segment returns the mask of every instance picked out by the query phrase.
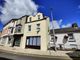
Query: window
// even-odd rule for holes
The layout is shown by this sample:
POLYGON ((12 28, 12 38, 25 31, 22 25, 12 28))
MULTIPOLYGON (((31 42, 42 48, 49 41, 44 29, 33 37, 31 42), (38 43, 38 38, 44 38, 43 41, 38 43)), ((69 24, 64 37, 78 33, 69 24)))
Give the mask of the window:
POLYGON ((28 26, 28 31, 31 31, 31 25, 28 26))
POLYGON ((57 42, 57 36, 55 36, 55 41, 54 39, 54 35, 52 35, 51 38, 51 42, 57 42))
POLYGON ((78 46, 75 44, 69 44, 72 46, 78 46))
POLYGON ((27 36, 26 42, 26 46, 30 48, 40 48, 40 36, 29 36, 28 38, 27 36))
POLYGON ((38 21, 40 19, 40 15, 38 15, 38 21))
POLYGON ((30 41, 30 45, 33 45, 33 38, 31 36, 30 41))
POLYGON ((38 36, 33 37, 35 36, 31 37, 27 37, 27 43, 26 41, 27 45, 29 45, 40 46, 40 37, 38 36))
POLYGON ((68 34, 69 38, 70 39, 74 39, 73 34, 68 34))
POLYGON ((7 39, 7 37, 3 37, 2 42, 1 40, 1 44, 5 44, 7 39))
POLYGON ((77 49, 77 45, 75 44, 70 44, 71 48, 73 49, 77 49))
POLYGON ((18 27, 18 32, 21 32, 21 26, 18 27))
POLYGON ((29 21, 30 23, 32 19, 32 18, 30 16, 29 21))
POLYGON ((20 46, 20 40, 15 40, 15 45, 13 46, 20 46))
POLYGON ((13 33, 13 29, 15 29, 13 27, 9 27, 10 34, 11 33, 13 33))
POLYGON ((14 32, 21 32, 22 25, 21 27, 21 25, 17 25, 19 26, 16 26, 16 31, 14 32))
POLYGON ((37 34, 40 30, 40 24, 37 24, 37 34))
POLYGON ((21 37, 19 36, 14 36, 14 39, 13 46, 20 46, 21 37))
POLYGON ((13 26, 11 29, 11 33, 13 33, 13 26))
POLYGON ((37 46, 36 45, 37 41, 36 43, 36 37, 33 37, 33 45, 37 46))
POLYGON ((36 38, 37 42, 36 41, 37 44, 35 45, 40 46, 40 37, 38 37, 36 38))
POLYGON ((75 42, 75 40, 73 34, 74 33, 70 33, 69 35, 68 33, 69 41, 70 42, 75 42))
POLYGON ((27 38, 26 45, 29 45, 29 40, 30 42, 29 38, 27 38))
POLYGON ((9 45, 11 43, 11 39, 12 38, 8 37, 9 38, 8 43, 9 45))

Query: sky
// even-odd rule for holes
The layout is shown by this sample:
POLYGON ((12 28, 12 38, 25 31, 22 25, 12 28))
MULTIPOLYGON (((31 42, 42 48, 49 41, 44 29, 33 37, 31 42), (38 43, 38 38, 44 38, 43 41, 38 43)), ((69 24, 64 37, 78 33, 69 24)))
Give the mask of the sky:
MULTIPOLYGON (((9 0, 6 0, 7 2, 10 2, 10 3, 7 4, 7 3, 4 2, 4 0, 0 0, 0 5, 1 7, 0 7, 1 9, 0 9, 0 14, 1 16, 0 16, 1 19, 0 20, 2 20, 3 22, 5 22, 5 20, 3 20, 5 15, 6 17, 5 19, 7 19, 7 18, 10 19, 9 17, 11 16, 11 18, 14 18, 13 15, 20 17, 19 15, 21 15, 21 16, 24 15, 25 12, 30 12, 32 13, 35 12, 36 13, 36 12, 42 12, 45 15, 50 17, 51 9, 50 8, 52 8, 53 18, 54 20, 57 20, 54 22, 55 25, 59 25, 58 28, 64 28, 64 27, 68 27, 71 26, 72 23, 77 23, 80 28, 80 0, 34 0, 32 1, 30 0, 30 1, 29 0, 26 0, 26 3, 24 3, 25 2, 25 0, 23 0, 20 2, 18 0, 15 0, 15 3, 11 3, 9 0), (7 13, 7 14, 5 14, 3 16, 2 11, 4 13, 6 9, 11 9, 15 7, 18 12, 18 14, 15 14, 15 13, 10 13, 10 11, 13 11, 13 10, 9 10, 7 13), (25 11, 24 13, 22 11, 23 11, 23 10, 22 11, 19 10, 21 7, 26 6, 23 8, 24 10, 25 11), (24 4, 22 4, 22 1, 24 1, 24 2, 23 2, 24 4), (16 3, 16 5, 17 7, 14 6, 15 4, 16 3), (7 5, 8 6, 9 5, 9 7, 7 7, 5 5, 7 5), (23 5, 19 5, 19 3, 23 5), (27 8, 26 10, 25 7, 27 8), (18 2, 17 4, 16 2, 18 2), (20 12, 22 12, 21 14, 20 12), (7 14, 9 14, 8 16, 7 14), (31 10, 31 11, 28 11, 31 10), (28 3, 28 2, 30 2, 28 3), (10 6, 10 5, 12 5, 10 6), (28 10, 28 9, 30 9, 28 10), (36 9, 38 9, 36 10, 36 9), (11 15, 11 14, 13 14, 11 15), (2 17, 3 17, 3 18, 2 17)), ((3 23, 0 21, 0 30, 2 30, 2 28, 4 23, 3 23)), ((6 20, 7 22, 8 20, 6 20)), ((29 15, 31 15, 29 14, 29 15)), ((15 12, 15 11, 14 11, 15 12)))

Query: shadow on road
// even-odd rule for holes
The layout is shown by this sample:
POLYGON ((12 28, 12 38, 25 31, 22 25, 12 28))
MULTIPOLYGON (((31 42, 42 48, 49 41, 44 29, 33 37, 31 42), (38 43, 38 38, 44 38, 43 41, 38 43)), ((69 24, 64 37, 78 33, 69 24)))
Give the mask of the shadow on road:
POLYGON ((11 60, 13 59, 3 58, 5 57, 0 57, 0 60, 11 60))
POLYGON ((76 50, 74 51, 66 54, 73 60, 80 60, 80 51, 76 50))

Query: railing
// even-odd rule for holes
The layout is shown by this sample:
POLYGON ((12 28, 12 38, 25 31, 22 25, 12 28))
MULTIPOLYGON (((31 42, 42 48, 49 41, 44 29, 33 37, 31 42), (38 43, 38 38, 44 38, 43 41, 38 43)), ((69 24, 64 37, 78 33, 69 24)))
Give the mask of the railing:
POLYGON ((15 29, 15 33, 21 33, 21 29, 15 29))
POLYGON ((15 29, 14 35, 15 34, 23 34, 23 32, 22 28, 18 29, 15 29))

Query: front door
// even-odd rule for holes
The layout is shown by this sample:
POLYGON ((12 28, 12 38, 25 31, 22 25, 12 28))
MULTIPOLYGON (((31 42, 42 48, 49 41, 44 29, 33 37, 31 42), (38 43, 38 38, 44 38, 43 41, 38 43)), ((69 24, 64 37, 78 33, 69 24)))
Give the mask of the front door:
POLYGON ((14 36, 13 46, 20 46, 21 36, 14 36))

